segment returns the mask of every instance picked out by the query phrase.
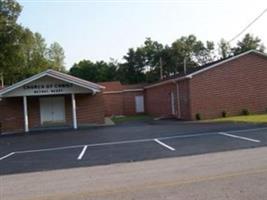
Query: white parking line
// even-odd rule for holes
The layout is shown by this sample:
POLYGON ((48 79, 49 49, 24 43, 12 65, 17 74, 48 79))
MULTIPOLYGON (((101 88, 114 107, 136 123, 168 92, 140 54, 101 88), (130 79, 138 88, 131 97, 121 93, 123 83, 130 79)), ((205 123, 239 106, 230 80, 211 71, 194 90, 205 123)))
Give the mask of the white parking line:
POLYGON ((15 152, 11 152, 13 153, 10 153, 0 158, 0 161, 5 159, 15 154, 15 152))
POLYGON ((86 144, 83 148, 83 149, 80 154, 78 158, 76 159, 81 160, 82 159, 86 151, 88 146, 86 144))
POLYGON ((116 145, 125 144, 136 143, 149 142, 153 141, 152 137, 151 139, 146 139, 132 140, 128 140, 113 142, 98 143, 92 144, 73 145, 71 146, 55 147, 51 148, 39 149, 28 150, 16 151, 13 153, 33 153, 40 152, 51 151, 64 150, 78 148, 84 147, 85 145, 89 147, 105 146, 110 145, 116 145))
POLYGON ((180 139, 184 138, 199 137, 203 136, 216 135, 219 133, 217 132, 211 132, 207 133, 203 133, 189 134, 182 134, 171 136, 162 137, 158 137, 157 139, 162 140, 177 139, 182 138, 180 139))
MULTIPOLYGON (((5 159, 7 157, 12 156, 15 152, 16 154, 27 153, 31 153, 40 152, 51 151, 62 150, 78 148, 84 147, 85 145, 88 147, 95 147, 99 146, 116 145, 125 144, 138 143, 142 143, 155 141, 155 138, 148 138, 144 139, 128 140, 121 141, 109 142, 90 144, 86 144, 67 146, 57 147, 40 149, 24 150, 20 151, 16 151, 5 156, 1 158, 0 159, 1 160, 5 159)), ((163 137, 158 137, 157 140, 166 140, 184 138, 199 137, 203 136, 216 135, 220 134, 223 135, 222 133, 214 132, 203 132, 205 133, 187 134, 181 134, 163 137)), ((230 135, 232 136, 230 137, 240 138, 238 139, 243 139, 246 137, 236 136, 228 133, 235 133, 239 132, 239 133, 252 131, 267 130, 266 126, 263 128, 248 129, 238 130, 230 130, 226 132, 223 132, 226 137, 226 133, 228 137, 230 135)), ((246 138, 246 140, 249 140, 255 142, 260 142, 259 140, 249 139, 251 138, 246 138)))
POLYGON ((25 153, 33 153, 42 152, 51 151, 64 150, 71 149, 80 148, 84 146, 85 145, 74 145, 72 146, 68 146, 58 147, 48 148, 40 149, 28 150, 16 151, 14 152, 20 154, 25 153))
POLYGON ((174 151, 176 150, 172 147, 164 143, 157 139, 154 139, 154 141, 163 146, 172 151, 174 151))
POLYGON ((233 135, 234 134, 230 134, 223 132, 218 133, 221 135, 222 135, 234 138, 236 138, 249 141, 258 143, 262 141, 258 140, 254 139, 241 136, 233 135))
POLYGON ((232 133, 238 133, 242 132, 240 133, 244 132, 259 131, 267 130, 267 127, 262 127, 260 128, 256 128, 248 129, 234 130, 230 131, 232 130, 228 131, 225 132, 232 133))

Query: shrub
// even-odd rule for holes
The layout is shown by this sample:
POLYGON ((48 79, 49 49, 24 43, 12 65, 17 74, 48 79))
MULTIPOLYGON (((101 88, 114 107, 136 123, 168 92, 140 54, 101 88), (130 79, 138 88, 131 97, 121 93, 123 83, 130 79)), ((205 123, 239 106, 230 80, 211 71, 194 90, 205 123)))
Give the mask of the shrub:
POLYGON ((243 109, 241 113, 243 115, 249 115, 250 114, 248 110, 247 109, 243 109))
POLYGON ((222 116, 223 118, 227 117, 227 112, 226 111, 222 111, 222 116))
POLYGON ((195 115, 196 119, 197 120, 201 120, 201 118, 202 118, 200 113, 198 113, 195 115))

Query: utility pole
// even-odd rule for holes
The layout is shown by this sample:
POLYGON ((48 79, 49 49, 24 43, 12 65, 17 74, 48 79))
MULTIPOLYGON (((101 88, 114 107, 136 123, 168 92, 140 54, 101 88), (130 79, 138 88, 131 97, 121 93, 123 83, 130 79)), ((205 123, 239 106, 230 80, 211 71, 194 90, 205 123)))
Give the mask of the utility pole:
POLYGON ((187 65, 186 61, 186 57, 184 57, 184 74, 188 73, 187 72, 187 66, 185 65, 187 65))
POLYGON ((160 80, 164 79, 163 78, 163 70, 162 61, 162 57, 160 57, 160 80))

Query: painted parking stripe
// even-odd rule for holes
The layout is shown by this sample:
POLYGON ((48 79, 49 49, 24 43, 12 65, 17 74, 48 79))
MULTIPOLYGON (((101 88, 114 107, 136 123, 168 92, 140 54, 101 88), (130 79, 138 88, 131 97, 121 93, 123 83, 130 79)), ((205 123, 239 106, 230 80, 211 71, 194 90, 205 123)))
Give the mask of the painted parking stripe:
MULTIPOLYGON (((58 147, 49 148, 39 149, 26 150, 18 151, 13 152, 16 153, 32 153, 39 152, 52 151, 69 149, 80 148, 85 146, 86 145, 89 147, 93 147, 111 145, 129 144, 132 143, 141 143, 154 141, 154 138, 147 138, 145 139, 129 140, 110 142, 99 143, 91 144, 85 144, 68 146, 58 147)), ((203 132, 205 133, 185 134, 181 134, 163 137, 158 137, 157 139, 162 141, 163 140, 180 139, 184 138, 199 137, 213 135, 217 135, 221 133, 215 132, 203 132)), ((262 127, 264 128, 247 129, 235 130, 224 132, 223 133, 231 135, 228 133, 239 133, 253 131, 267 130, 267 127, 262 127)))
POLYGON ((77 159, 80 160, 82 159, 86 151, 88 146, 86 145, 85 145, 82 150, 77 159))
POLYGON ((13 153, 10 153, 0 158, 0 161, 12 156, 13 154, 14 156, 15 152, 11 152, 13 153))
POLYGON ((258 143, 262 141, 254 139, 241 136, 231 134, 223 132, 218 133, 221 135, 222 135, 234 138, 245 140, 258 143))
MULTIPOLYGON (((38 149, 25 150, 17 151, 13 152, 19 154, 28 153, 34 153, 52 151, 63 150, 79 148, 84 147, 85 145, 89 147, 96 147, 100 146, 117 145, 126 144, 139 143, 152 142, 156 139, 152 138, 144 138, 146 139, 127 140, 110 142, 98 143, 90 144, 86 144, 67 146, 57 147, 38 149)), ((184 138, 198 137, 212 135, 216 135, 219 133, 215 132, 211 132, 213 133, 203 133, 178 135, 163 137, 159 137, 158 140, 166 140, 184 138)))
POLYGON ((255 128, 247 129, 233 130, 227 131, 229 134, 229 132, 232 133, 238 133, 249 132, 258 131, 262 131, 267 130, 267 127, 263 127, 259 128, 255 128))
POLYGON ((85 145, 72 145, 74 146, 69 146, 57 147, 47 148, 41 149, 25 150, 19 151, 15 151, 15 153, 19 154, 28 153, 32 153, 43 152, 50 151, 65 150, 79 148, 83 147, 85 145))
POLYGON ((172 151, 174 151, 176 150, 172 147, 164 143, 157 139, 154 139, 154 141, 163 146, 172 151))

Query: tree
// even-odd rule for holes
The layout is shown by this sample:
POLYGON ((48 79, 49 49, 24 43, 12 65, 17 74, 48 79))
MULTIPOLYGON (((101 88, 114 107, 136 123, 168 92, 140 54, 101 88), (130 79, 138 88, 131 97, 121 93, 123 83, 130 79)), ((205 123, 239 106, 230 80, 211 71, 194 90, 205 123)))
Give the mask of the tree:
POLYGON ((21 40, 22 27, 20 26, 16 23, 17 19, 20 14, 21 10, 21 6, 15 1, 11 0, 4 0, 0 2, 0 57, 0 73, 4 74, 5 78, 7 76, 11 77, 12 73, 15 71, 18 66, 18 65, 20 58, 20 52, 18 51, 19 47, 19 44, 21 40))
POLYGON ((220 52, 218 52, 221 58, 225 58, 230 56, 232 53, 231 47, 230 45, 226 40, 222 39, 221 39, 218 45, 219 50, 218 51, 220 52))
POLYGON ((239 54, 246 51, 251 50, 257 50, 263 52, 264 52, 265 48, 265 46, 261 43, 261 39, 250 34, 246 34, 242 40, 237 42, 237 46, 233 48, 232 47, 232 51, 234 55, 239 54))
POLYGON ((130 48, 127 53, 123 58, 125 61, 125 62, 119 65, 118 74, 119 72, 120 80, 121 82, 129 84, 133 84, 143 82, 145 82, 145 74, 144 74, 146 63, 146 58, 145 53, 143 48, 138 48, 135 50, 132 48, 130 48))
POLYGON ((32 33, 29 29, 25 34, 25 38, 23 43, 21 44, 23 48, 23 52, 25 57, 24 60, 23 71, 25 72, 21 75, 24 76, 21 78, 25 78, 40 72, 41 71, 45 70, 51 67, 48 59, 47 58, 47 46, 45 42, 45 39, 38 33, 32 33))
POLYGON ((83 60, 78 63, 75 63, 69 72, 72 75, 83 79, 95 82, 100 82, 117 80, 117 65, 116 61, 112 60, 108 63, 107 63, 103 61, 93 62, 89 60, 83 60))
POLYGON ((113 81, 118 80, 117 72, 118 66, 118 62, 112 59, 107 63, 103 61, 97 62, 96 61, 95 66, 97 69, 98 73, 97 78, 98 82, 113 81))
POLYGON ((159 59, 161 55, 161 53, 163 49, 164 48, 162 44, 161 44, 156 41, 151 40, 151 38, 146 38, 145 43, 144 41, 144 46, 140 47, 143 51, 145 58, 145 64, 148 68, 149 66, 149 70, 153 70, 155 68, 159 66, 159 59))
POLYGON ((124 83, 130 83, 151 82, 159 79, 159 67, 160 63, 159 62, 163 48, 163 45, 156 41, 151 40, 151 38, 146 38, 143 45, 135 49, 131 48, 130 48, 127 53, 128 54, 123 57, 124 61, 123 63, 119 64, 119 68, 118 73, 119 73, 120 81, 124 83))
POLYGON ((63 48, 61 47, 59 43, 55 42, 51 44, 49 49, 48 50, 48 59, 49 59, 51 63, 51 67, 59 71, 65 71, 64 62, 65 57, 63 48))
POLYGON ((171 48, 173 52, 173 60, 176 60, 176 70, 172 73, 182 73, 183 71, 184 65, 184 61, 186 58, 186 64, 188 69, 193 68, 195 68, 208 62, 212 62, 215 58, 214 51, 214 43, 210 41, 207 41, 206 44, 199 40, 193 35, 189 35, 188 37, 184 36, 178 39, 174 42, 172 44, 171 48))
POLYGON ((17 23, 17 20, 22 10, 21 6, 14 0, 0 0, 0 69, 0 74, 2 73, 4 76, 6 84, 11 84, 15 82, 47 69, 52 68, 62 70, 64 66, 64 52, 62 48, 58 43, 52 44, 50 49, 48 49, 44 38, 38 33, 34 33, 29 29, 22 26, 17 23))

